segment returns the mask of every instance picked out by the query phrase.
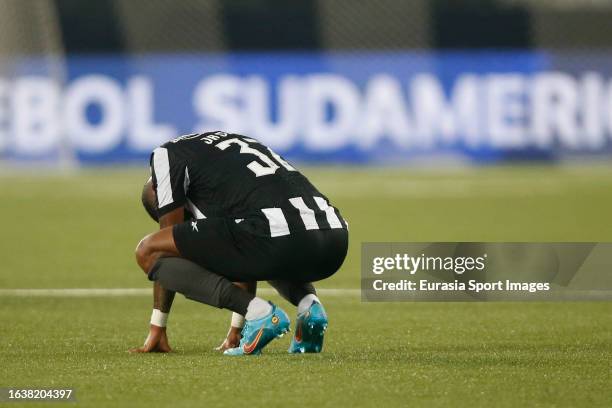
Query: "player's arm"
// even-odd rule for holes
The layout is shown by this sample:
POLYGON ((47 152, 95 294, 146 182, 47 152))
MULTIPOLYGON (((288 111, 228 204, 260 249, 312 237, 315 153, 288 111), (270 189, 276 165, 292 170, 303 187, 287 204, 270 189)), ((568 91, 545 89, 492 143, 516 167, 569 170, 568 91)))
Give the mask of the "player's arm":
MULTIPOLYGON (((175 292, 163 288, 159 282, 155 280, 153 288, 153 310, 150 323, 150 330, 143 346, 132 350, 134 352, 167 352, 171 351, 167 338, 166 327, 168 316, 175 296, 175 292)), ((181 206, 159 217, 160 230, 171 231, 174 225, 184 222, 184 210, 181 206)), ((149 269, 160 257, 167 256, 177 256, 177 254, 162 251, 158 251, 149 256, 146 266, 140 265, 145 269, 149 269)))
MULTIPOLYGON (((154 151, 151 157, 151 178, 144 184, 142 196, 143 205, 151 217, 159 222, 160 236, 166 238, 158 240, 160 244, 172 239, 172 229, 174 225, 184 222, 185 212, 183 205, 185 200, 183 185, 184 170, 182 165, 172 155, 166 148, 159 148, 154 151)), ((170 351, 166 333, 166 322, 176 293, 165 289, 156 280, 153 290, 153 310, 151 318, 149 334, 143 346, 131 351, 140 352, 149 352, 153 351, 164 352, 170 351)), ((177 252, 168 252, 168 248, 175 248, 173 242, 168 242, 168 245, 162 245, 164 249, 156 248, 152 245, 142 245, 145 239, 138 245, 137 258, 139 265, 147 274, 159 258, 165 256, 178 256, 177 252)))
MULTIPOLYGON (((156 280, 154 285, 154 309, 160 310, 162 313, 169 314, 175 295, 175 292, 164 289, 156 280)), ((183 222, 184 218, 184 210, 182 207, 176 209, 169 213, 159 218, 160 229, 171 228, 175 225, 183 222)), ((159 256, 163 256, 164 254, 160 252, 159 256)), ((165 254, 171 256, 176 254, 165 254)))
MULTIPOLYGON (((160 310, 162 313, 169 314, 175 295, 175 292, 164 289, 156 280, 154 285, 154 309, 160 310)), ((171 228, 175 225, 184 222, 184 208, 182 207, 174 210, 167 214, 166 214, 159 218, 160 229, 167 228, 171 228)))

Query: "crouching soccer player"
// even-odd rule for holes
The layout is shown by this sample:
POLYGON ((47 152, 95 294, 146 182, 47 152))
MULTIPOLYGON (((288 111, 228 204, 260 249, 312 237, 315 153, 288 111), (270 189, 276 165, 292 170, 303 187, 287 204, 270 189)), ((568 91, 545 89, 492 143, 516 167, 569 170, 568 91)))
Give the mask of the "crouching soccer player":
POLYGON ((295 333, 289 352, 317 352, 321 350, 327 317, 311 283, 331 276, 340 268, 348 251, 348 227, 338 211, 302 174, 274 152, 253 139, 240 135, 223 132, 185 135, 154 150, 151 156, 151 178, 142 195, 155 197, 160 230, 145 237, 136 248, 137 262, 150 279, 155 281, 154 308, 150 333, 144 346, 136 351, 170 351, 164 325, 176 291, 190 299, 213 306, 230 310, 246 319, 238 347, 230 348, 224 352, 229 355, 258 354, 273 339, 282 335, 289 329, 289 317, 279 307, 254 295, 247 285, 236 285, 231 282, 269 281, 285 298, 298 307, 295 333), (185 207, 194 216, 195 220, 185 222, 185 207))

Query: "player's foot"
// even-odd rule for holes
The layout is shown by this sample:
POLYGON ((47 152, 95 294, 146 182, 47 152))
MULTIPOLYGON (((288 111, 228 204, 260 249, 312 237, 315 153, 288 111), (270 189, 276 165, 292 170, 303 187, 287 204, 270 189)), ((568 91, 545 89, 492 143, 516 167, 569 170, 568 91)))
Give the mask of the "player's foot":
POLYGON ((289 331, 290 322, 286 313, 280 308, 270 302, 272 310, 268 315, 260 319, 254 320, 247 320, 242 332, 242 338, 238 347, 226 350, 223 354, 228 355, 246 355, 250 354, 255 355, 260 354, 262 349, 270 342, 277 337, 282 337, 285 333, 289 331))
POLYGON ((297 315, 295 334, 288 351, 291 353, 317 353, 322 351, 324 335, 328 325, 328 320, 324 307, 319 303, 314 300, 310 307, 306 312, 297 315))

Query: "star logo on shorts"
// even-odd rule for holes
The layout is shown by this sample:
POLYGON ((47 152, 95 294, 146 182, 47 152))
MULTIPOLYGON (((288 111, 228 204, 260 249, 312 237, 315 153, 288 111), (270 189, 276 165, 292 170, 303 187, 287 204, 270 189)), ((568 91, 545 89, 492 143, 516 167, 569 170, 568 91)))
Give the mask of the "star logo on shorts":
POLYGON ((197 221, 192 221, 191 223, 192 229, 193 231, 198 232, 199 232, 197 225, 197 221))

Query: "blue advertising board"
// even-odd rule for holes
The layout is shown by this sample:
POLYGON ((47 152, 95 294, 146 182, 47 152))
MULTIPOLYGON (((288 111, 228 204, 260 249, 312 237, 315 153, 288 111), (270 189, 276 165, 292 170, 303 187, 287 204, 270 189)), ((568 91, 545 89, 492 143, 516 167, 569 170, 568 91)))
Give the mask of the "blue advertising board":
POLYGON ((597 156, 612 154, 612 58, 602 53, 555 53, 543 51, 488 52, 262 53, 72 56, 64 60, 28 58, 0 62, 0 157, 17 160, 52 159, 67 149, 83 164, 128 162, 145 160, 154 147, 181 134, 213 130, 237 132, 256 138, 292 160, 311 162, 406 163, 418 157, 450 155, 478 162, 518 158, 556 159, 570 155, 597 156))

